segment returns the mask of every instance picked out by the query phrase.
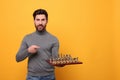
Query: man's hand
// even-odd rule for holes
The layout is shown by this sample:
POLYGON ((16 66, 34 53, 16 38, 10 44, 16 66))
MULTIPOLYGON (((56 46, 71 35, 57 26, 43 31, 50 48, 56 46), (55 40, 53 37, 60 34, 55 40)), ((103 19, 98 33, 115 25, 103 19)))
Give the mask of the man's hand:
POLYGON ((40 47, 36 45, 32 45, 28 48, 28 52, 33 54, 37 52, 40 47))
POLYGON ((64 65, 57 65, 57 67, 64 67, 66 65, 62 64, 64 65))

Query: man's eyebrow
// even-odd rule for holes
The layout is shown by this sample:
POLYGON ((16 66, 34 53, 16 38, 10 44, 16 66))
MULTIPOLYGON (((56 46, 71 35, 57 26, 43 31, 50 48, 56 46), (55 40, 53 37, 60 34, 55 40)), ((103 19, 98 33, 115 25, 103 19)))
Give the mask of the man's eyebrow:
POLYGON ((41 19, 37 19, 35 20, 39 20, 41 19))
POLYGON ((40 20, 46 20, 44 18, 40 20))

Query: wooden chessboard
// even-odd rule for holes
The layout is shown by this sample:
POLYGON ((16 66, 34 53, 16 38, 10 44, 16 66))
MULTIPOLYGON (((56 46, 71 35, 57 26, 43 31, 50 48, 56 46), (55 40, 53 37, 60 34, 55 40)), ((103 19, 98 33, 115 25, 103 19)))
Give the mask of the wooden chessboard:
POLYGON ((64 63, 59 63, 55 62, 57 63, 51 62, 49 61, 51 60, 47 60, 47 61, 50 65, 57 66, 69 65, 82 64, 84 63, 79 61, 77 62, 72 62, 66 63, 68 62, 64 63))

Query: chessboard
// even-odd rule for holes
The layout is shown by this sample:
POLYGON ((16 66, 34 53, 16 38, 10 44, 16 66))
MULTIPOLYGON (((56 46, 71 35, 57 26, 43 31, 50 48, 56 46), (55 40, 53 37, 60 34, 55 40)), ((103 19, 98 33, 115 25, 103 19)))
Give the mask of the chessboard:
POLYGON ((80 61, 79 62, 78 57, 74 58, 71 57, 71 55, 65 54, 60 56, 59 56, 56 58, 51 58, 48 60, 46 60, 50 65, 57 66, 70 65, 78 64, 82 64, 84 63, 80 61))

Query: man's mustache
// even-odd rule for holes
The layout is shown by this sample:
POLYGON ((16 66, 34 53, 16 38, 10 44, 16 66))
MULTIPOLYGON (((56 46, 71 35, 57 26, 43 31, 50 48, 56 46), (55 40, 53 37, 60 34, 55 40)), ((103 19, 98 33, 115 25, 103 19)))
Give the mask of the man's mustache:
POLYGON ((41 26, 44 27, 42 26, 44 25, 40 24, 36 26, 41 26))

